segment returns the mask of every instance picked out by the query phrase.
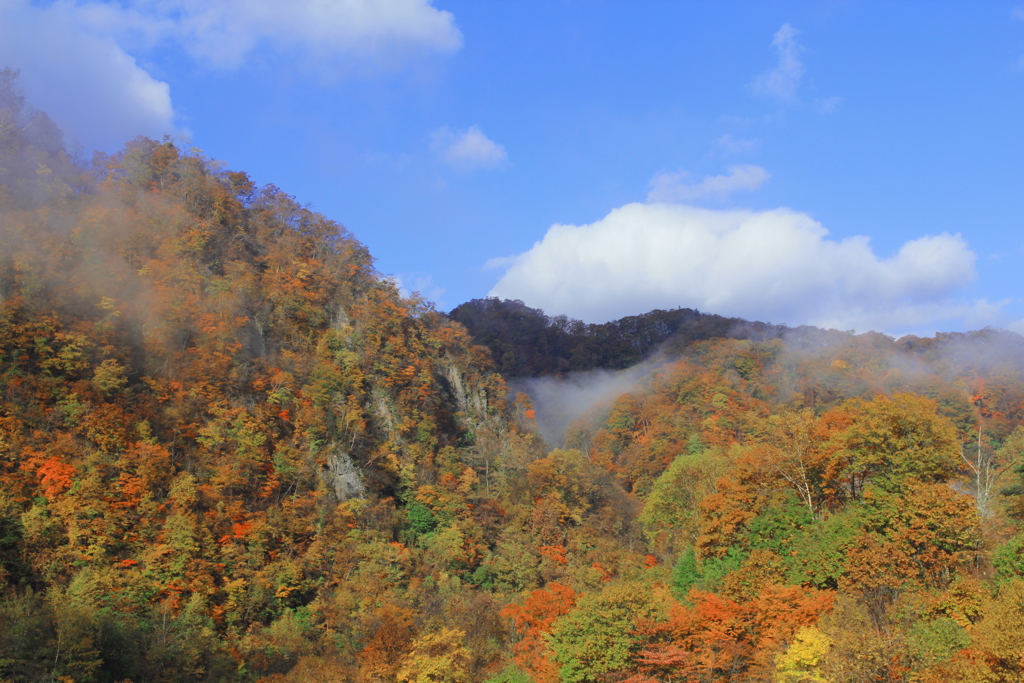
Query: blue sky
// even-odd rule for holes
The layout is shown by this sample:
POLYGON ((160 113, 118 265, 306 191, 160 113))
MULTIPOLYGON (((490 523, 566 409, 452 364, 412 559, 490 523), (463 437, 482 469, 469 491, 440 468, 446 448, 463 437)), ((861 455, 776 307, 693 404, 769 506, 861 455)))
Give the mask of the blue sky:
POLYGON ((775 322, 901 333, 1003 326, 1024 330, 1024 4, 1009 2, 677 2, 370 0, 147 0, 112 2, 0 0, 0 64, 21 69, 25 93, 87 149, 115 150, 133 135, 185 134, 205 153, 263 183, 273 183, 349 228, 376 255, 378 268, 447 308, 490 293, 595 322, 675 305, 775 322))

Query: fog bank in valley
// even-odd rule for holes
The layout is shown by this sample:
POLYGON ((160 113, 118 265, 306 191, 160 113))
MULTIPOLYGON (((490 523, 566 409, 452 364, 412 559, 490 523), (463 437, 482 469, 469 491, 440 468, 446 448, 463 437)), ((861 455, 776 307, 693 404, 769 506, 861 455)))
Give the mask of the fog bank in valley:
POLYGON ((516 379, 509 382, 512 389, 526 393, 530 397, 536 412, 537 429, 551 449, 563 446, 567 429, 572 423, 592 410, 606 405, 610 406, 617 397, 638 387, 658 367, 658 363, 648 361, 622 370, 615 371, 595 370, 571 374, 565 377, 547 377, 516 379))

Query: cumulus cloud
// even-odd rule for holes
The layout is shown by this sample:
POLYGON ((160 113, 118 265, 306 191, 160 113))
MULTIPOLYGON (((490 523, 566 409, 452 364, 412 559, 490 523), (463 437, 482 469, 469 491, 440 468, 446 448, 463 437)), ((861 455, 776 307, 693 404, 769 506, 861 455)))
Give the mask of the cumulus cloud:
POLYGON ((776 50, 777 61, 774 67, 758 76, 753 83, 753 88, 756 93, 790 103, 799 101, 798 90, 806 71, 800 56, 804 49, 795 39, 799 32, 786 22, 773 36, 772 46, 776 50))
POLYGON ((726 175, 708 176, 697 182, 690 182, 690 174, 685 171, 670 173, 659 173, 650 181, 651 189, 648 195, 648 202, 687 202, 707 198, 723 200, 736 191, 754 191, 770 178, 770 174, 763 168, 755 165, 735 165, 728 167, 726 175))
POLYGON ((455 170, 464 171, 498 167, 507 160, 507 153, 504 147, 488 138, 475 124, 464 131, 454 131, 446 126, 431 133, 431 149, 447 164, 455 170))
MULTIPOLYGON (((71 136, 90 146, 109 149, 119 146, 133 136, 142 134, 155 137, 174 132, 174 116, 168 84, 154 78, 124 51, 105 28, 108 21, 95 9, 83 9, 67 2, 36 7, 26 0, 0 0, 0 65, 21 70, 20 83, 32 104, 48 113, 71 136)), ((131 17, 120 14, 120 21, 129 21, 131 17)))
POLYGON ((787 324, 811 324, 833 328, 895 332, 923 330, 936 323, 981 313, 979 306, 955 301, 957 290, 975 279, 975 255, 959 235, 942 234, 910 240, 891 258, 878 258, 863 235, 839 241, 828 239, 828 230, 805 214, 785 209, 766 211, 714 210, 669 204, 629 204, 588 225, 553 225, 542 240, 512 261, 489 295, 520 300, 554 314, 565 314, 592 322, 601 322, 658 308, 689 307, 712 313, 787 324))

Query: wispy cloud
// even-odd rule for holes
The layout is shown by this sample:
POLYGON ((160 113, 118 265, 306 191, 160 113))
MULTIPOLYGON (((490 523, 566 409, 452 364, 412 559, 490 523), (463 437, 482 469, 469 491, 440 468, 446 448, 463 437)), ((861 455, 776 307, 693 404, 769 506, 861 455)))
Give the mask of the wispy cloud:
POLYGON ((389 279, 395 284, 402 296, 408 298, 414 295, 418 295, 435 304, 436 308, 446 310, 447 306, 443 299, 446 290, 435 283, 431 275, 416 274, 390 275, 389 279))
POLYGON ((818 112, 824 114, 829 114, 835 112, 845 99, 839 96, 832 96, 821 100, 816 103, 818 112))
MULTIPOLYGON (((791 106, 803 104, 804 100, 800 95, 807 69, 800 55, 806 50, 796 39, 799 31, 786 22, 773 36, 772 45, 776 53, 776 63, 774 67, 757 76, 751 86, 754 94, 791 106)), ((830 96, 811 102, 819 114, 829 114, 835 112, 845 98, 838 96, 830 96)))
POLYGON ((431 133, 431 149, 448 165, 455 170, 464 172, 475 170, 500 167, 507 159, 507 153, 505 148, 487 137, 476 124, 463 131, 454 131, 445 126, 431 133))
POLYGON ((696 182, 690 181, 691 175, 685 171, 670 173, 659 173, 650 181, 651 189, 647 197, 647 202, 689 202, 708 198, 722 201, 734 192, 755 190, 772 177, 764 168, 754 165, 735 165, 728 167, 726 175, 708 176, 696 182))
MULTIPOLYGON (((1020 21, 1024 21, 1024 5, 1014 7, 1011 11, 1011 18, 1020 21)), ((1015 71, 1024 71, 1024 55, 1019 55, 1011 64, 1011 69, 1015 71)))
POLYGON ((218 67, 235 68, 241 65, 249 53, 261 46, 268 46, 274 49, 296 49, 314 59, 330 59, 337 56, 354 55, 385 63, 411 50, 456 51, 462 46, 462 38, 451 13, 433 7, 430 0, 380 0, 369 2, 353 0, 328 2, 320 0, 291 0, 285 4, 277 0, 169 0, 159 5, 176 16, 175 31, 180 42, 196 57, 218 67))
POLYGON ((715 141, 715 147, 724 154, 730 155, 748 153, 756 149, 760 143, 756 140, 753 140, 741 138, 737 138, 730 134, 724 134, 715 141))
POLYGON ((752 85, 755 93, 787 103, 799 102, 799 89, 806 70, 800 56, 804 49, 795 39, 799 32, 786 22, 774 35, 772 45, 776 52, 777 61, 774 67, 758 76, 752 85))

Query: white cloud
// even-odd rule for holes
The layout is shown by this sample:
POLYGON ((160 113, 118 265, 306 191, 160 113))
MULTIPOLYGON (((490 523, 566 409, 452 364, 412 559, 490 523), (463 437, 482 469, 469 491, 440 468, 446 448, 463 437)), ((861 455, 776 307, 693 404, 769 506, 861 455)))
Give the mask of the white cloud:
POLYGON ((986 315, 984 306, 955 301, 957 290, 975 279, 975 255, 959 235, 939 234, 909 241, 891 258, 881 259, 874 254, 866 236, 831 241, 825 228, 805 214, 785 209, 760 212, 711 210, 671 204, 629 204, 588 225, 554 225, 533 248, 515 258, 489 295, 520 300, 553 314, 565 314, 591 322, 601 322, 658 308, 689 307, 712 313, 787 324, 812 324, 835 328, 894 332, 922 330, 940 321, 986 315))
POLYGON ((498 167, 507 160, 507 152, 503 146, 489 139, 475 124, 462 132, 453 131, 445 126, 431 133, 431 148, 441 159, 455 170, 464 171, 498 167))
POLYGON ((266 0, 144 0, 138 4, 155 9, 162 16, 175 16, 177 37, 191 54, 218 67, 235 68, 241 65, 249 53, 263 44, 279 49, 298 49, 317 59, 351 56, 367 58, 384 65, 404 60, 410 51, 435 50, 444 53, 456 52, 462 45, 462 38, 451 13, 434 8, 429 0, 266 0))
POLYGON ((774 35, 772 45, 777 54, 777 62, 774 68, 758 76, 753 83, 753 88, 756 93, 790 103, 799 101, 798 90, 806 70, 800 56, 804 48, 794 39, 799 32, 786 22, 774 35))
MULTIPOLYGON (((1024 21, 1024 4, 1013 8, 1011 11, 1011 19, 1024 21)), ((1024 71, 1024 55, 1019 56, 1011 63, 1010 68, 1016 71, 1024 71)))
POLYGON ((175 132, 169 85, 154 78, 123 50, 113 38, 96 25, 96 13, 84 11, 70 3, 56 3, 43 7, 32 5, 26 0, 0 0, 0 65, 21 70, 20 83, 32 105, 45 111, 71 136, 92 147, 112 149, 139 134, 155 137, 175 132))
POLYGON ((731 155, 751 152, 757 148, 760 143, 756 140, 737 138, 730 134, 724 134, 715 141, 715 146, 724 154, 731 155))
POLYGON ((685 171, 670 173, 659 173, 650 181, 651 189, 648 195, 648 202, 688 202, 705 198, 723 200, 735 191, 754 191, 770 178, 770 174, 763 168, 755 165, 736 165, 728 167, 726 175, 708 176, 697 182, 689 182, 690 174, 685 171))
POLYGON ((830 96, 832 97, 825 98, 817 102, 817 108, 820 114, 829 114, 835 112, 844 100, 844 98, 839 96, 830 96))
POLYGON ((433 303, 437 309, 447 310, 447 306, 442 298, 446 290, 437 285, 430 275, 413 274, 411 275, 393 275, 387 276, 398 289, 401 296, 408 298, 414 295, 418 295, 433 303))
POLYGON ((368 65, 392 69, 426 52, 450 53, 459 49, 463 40, 451 13, 434 8, 431 0, 163 0, 126 0, 122 2, 96 2, 64 0, 38 5, 28 0, 0 0, 0 65, 21 69, 21 84, 33 105, 49 113, 67 132, 89 146, 111 150, 137 134, 155 137, 176 132, 169 85, 153 77, 135 58, 163 43, 176 43, 201 62, 220 68, 238 68, 255 51, 265 47, 337 72, 339 67, 368 65))
POLYGON ((513 265, 518 261, 519 257, 515 256, 505 256, 501 257, 493 257, 487 260, 484 265, 484 270, 490 270, 494 269, 507 268, 513 265))

